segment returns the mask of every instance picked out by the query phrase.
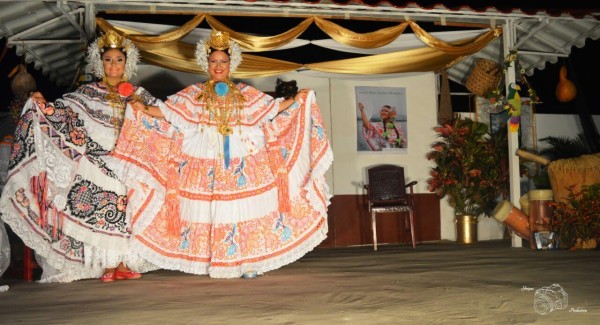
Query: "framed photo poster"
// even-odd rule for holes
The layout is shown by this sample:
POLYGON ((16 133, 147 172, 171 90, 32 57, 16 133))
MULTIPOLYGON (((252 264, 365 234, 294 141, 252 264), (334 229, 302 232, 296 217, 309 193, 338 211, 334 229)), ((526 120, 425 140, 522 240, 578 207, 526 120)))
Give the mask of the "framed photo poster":
POLYGON ((408 148, 407 125, 406 88, 400 87, 381 87, 355 86, 357 126, 357 152, 364 152, 397 153, 406 153, 408 148))

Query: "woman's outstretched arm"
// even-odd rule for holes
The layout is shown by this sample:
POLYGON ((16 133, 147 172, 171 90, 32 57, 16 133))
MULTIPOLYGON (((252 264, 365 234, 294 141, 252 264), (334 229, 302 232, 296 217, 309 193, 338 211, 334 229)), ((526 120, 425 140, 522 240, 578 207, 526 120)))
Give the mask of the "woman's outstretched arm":
POLYGON ((298 93, 293 97, 295 98, 290 98, 283 100, 285 101, 280 102, 279 107, 278 113, 279 113, 285 110, 291 106, 294 102, 299 102, 300 104, 300 100, 304 101, 306 98, 308 91, 308 89, 302 89, 298 91, 298 93))
POLYGON ((146 105, 138 100, 132 99, 133 100, 129 101, 130 105, 132 106, 135 111, 141 111, 145 114, 158 118, 164 118, 164 115, 158 106, 154 106, 146 105))
POLYGON ((368 129, 371 129, 371 124, 364 111, 364 106, 361 101, 358 104, 361 115, 362 120, 363 122, 363 126, 368 129))

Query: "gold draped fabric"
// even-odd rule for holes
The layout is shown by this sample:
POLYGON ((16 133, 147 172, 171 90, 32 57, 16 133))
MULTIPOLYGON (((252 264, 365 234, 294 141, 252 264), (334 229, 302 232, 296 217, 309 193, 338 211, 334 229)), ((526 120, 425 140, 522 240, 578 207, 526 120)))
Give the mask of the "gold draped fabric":
MULTIPOLYGON (((196 59, 194 57, 195 45, 179 43, 174 46, 155 51, 141 52, 145 60, 150 63, 170 69, 185 72, 200 74, 205 74, 196 63, 196 59)), ((238 78, 244 78, 263 77, 280 74, 296 70, 302 68, 301 64, 272 59, 246 53, 242 53, 243 63, 238 68, 234 75, 238 78)))
POLYGON ((315 22, 318 27, 333 39, 340 43, 351 46, 366 49, 377 48, 389 44, 402 34, 408 25, 408 22, 404 22, 397 26, 389 27, 368 33, 356 33, 338 25, 321 18, 315 16, 315 22))
MULTIPOLYGON (((170 46, 179 41, 183 37, 194 29, 205 19, 205 15, 201 14, 196 16, 191 20, 186 23, 179 28, 170 31, 157 36, 153 36, 139 35, 132 31, 128 33, 125 33, 130 40, 140 49, 145 50, 151 50, 158 49, 170 46)), ((121 32, 105 20, 101 18, 97 18, 96 20, 98 27, 104 31, 112 30, 116 32, 121 32)))
POLYGON ((451 44, 435 38, 425 31, 413 21, 409 21, 411 28, 417 37, 429 46, 440 51, 456 54, 463 55, 467 53, 475 53, 497 38, 502 34, 502 29, 498 27, 487 32, 463 44, 456 45, 451 44))
POLYGON ((315 18, 312 17, 306 18, 305 20, 295 27, 279 35, 264 37, 260 37, 237 32, 224 25, 211 16, 207 16, 207 21, 213 29, 228 32, 233 39, 238 42, 242 48, 255 52, 274 50, 293 41, 308 28, 315 18))
POLYGON ((160 35, 153 36, 141 35, 134 30, 114 27, 101 18, 97 18, 97 24, 102 31, 114 30, 126 35, 141 49, 142 60, 163 67, 183 72, 202 73, 195 61, 195 44, 184 43, 179 40, 196 27, 205 19, 212 28, 228 32, 245 49, 256 52, 273 50, 293 41, 314 22, 322 30, 336 41, 346 45, 367 49, 380 47, 390 43, 403 33, 406 27, 410 26, 416 36, 424 42, 425 46, 421 48, 349 59, 320 62, 305 65, 281 60, 277 60, 244 53, 242 62, 233 77, 246 78, 276 75, 301 69, 307 69, 324 72, 346 74, 383 74, 436 71, 448 68, 466 57, 480 50, 503 34, 501 28, 492 29, 476 37, 450 43, 437 39, 425 31, 413 21, 404 22, 396 26, 384 28, 374 32, 359 34, 319 17, 309 17, 293 28, 279 35, 262 37, 237 32, 226 26, 210 15, 200 14, 182 26, 160 35))
MULTIPOLYGON (((172 46, 150 51, 141 50, 141 54, 145 61, 152 64, 179 71, 198 74, 204 74, 196 62, 194 57, 195 45, 179 42, 172 46)), ((296 70, 302 68, 301 64, 272 59, 244 53, 242 53, 243 62, 235 72, 235 76, 239 78, 248 78, 274 75, 296 70)))
POLYGON ((374 55, 364 57, 349 59, 330 61, 305 65, 310 69, 317 71, 333 73, 354 74, 387 74, 403 72, 417 72, 438 71, 447 68, 464 57, 441 52, 428 47, 423 48, 415 49, 391 53, 374 55))

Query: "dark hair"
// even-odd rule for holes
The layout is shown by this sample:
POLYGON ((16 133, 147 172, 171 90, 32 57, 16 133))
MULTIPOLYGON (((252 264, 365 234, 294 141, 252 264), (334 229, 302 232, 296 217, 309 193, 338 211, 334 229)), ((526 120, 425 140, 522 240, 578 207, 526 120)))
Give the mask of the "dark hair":
POLYGON ((122 52, 127 59, 127 52, 125 48, 120 48, 104 47, 105 48, 101 48, 100 51, 101 59, 105 52, 112 49, 116 49, 122 52))
MULTIPOLYGON (((395 131, 397 140, 398 139, 400 139, 400 135, 398 130, 392 119, 392 121, 390 122, 393 126, 393 130, 395 131)), ((384 132, 387 132, 387 124, 382 118, 382 121, 384 132)), ((383 105, 382 108, 386 108, 393 111, 392 107, 389 105, 383 105)), ((383 138, 388 139, 389 139, 389 137, 387 135, 383 138)), ((379 110, 381 111, 381 109, 379 110)))
POLYGON ((217 49, 210 47, 209 48, 209 52, 208 56, 209 56, 213 53, 217 51, 219 51, 223 52, 229 57, 231 56, 229 52, 229 48, 221 49, 217 49))

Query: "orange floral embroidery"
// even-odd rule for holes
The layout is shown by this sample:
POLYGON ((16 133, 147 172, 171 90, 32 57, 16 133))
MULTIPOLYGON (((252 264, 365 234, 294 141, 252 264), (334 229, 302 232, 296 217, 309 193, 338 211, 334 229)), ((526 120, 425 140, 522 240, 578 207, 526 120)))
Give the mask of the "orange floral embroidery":
POLYGON ((71 131, 70 131, 69 135, 72 142, 73 143, 76 145, 80 146, 84 144, 85 142, 86 135, 84 131, 81 129, 78 128, 71 131))
POLYGON ((125 196, 119 196, 117 200, 117 208, 119 211, 123 211, 126 209, 127 203, 127 197, 125 196))
POLYGON ((55 111, 54 107, 45 103, 40 103, 40 108, 44 115, 53 115, 55 111))

